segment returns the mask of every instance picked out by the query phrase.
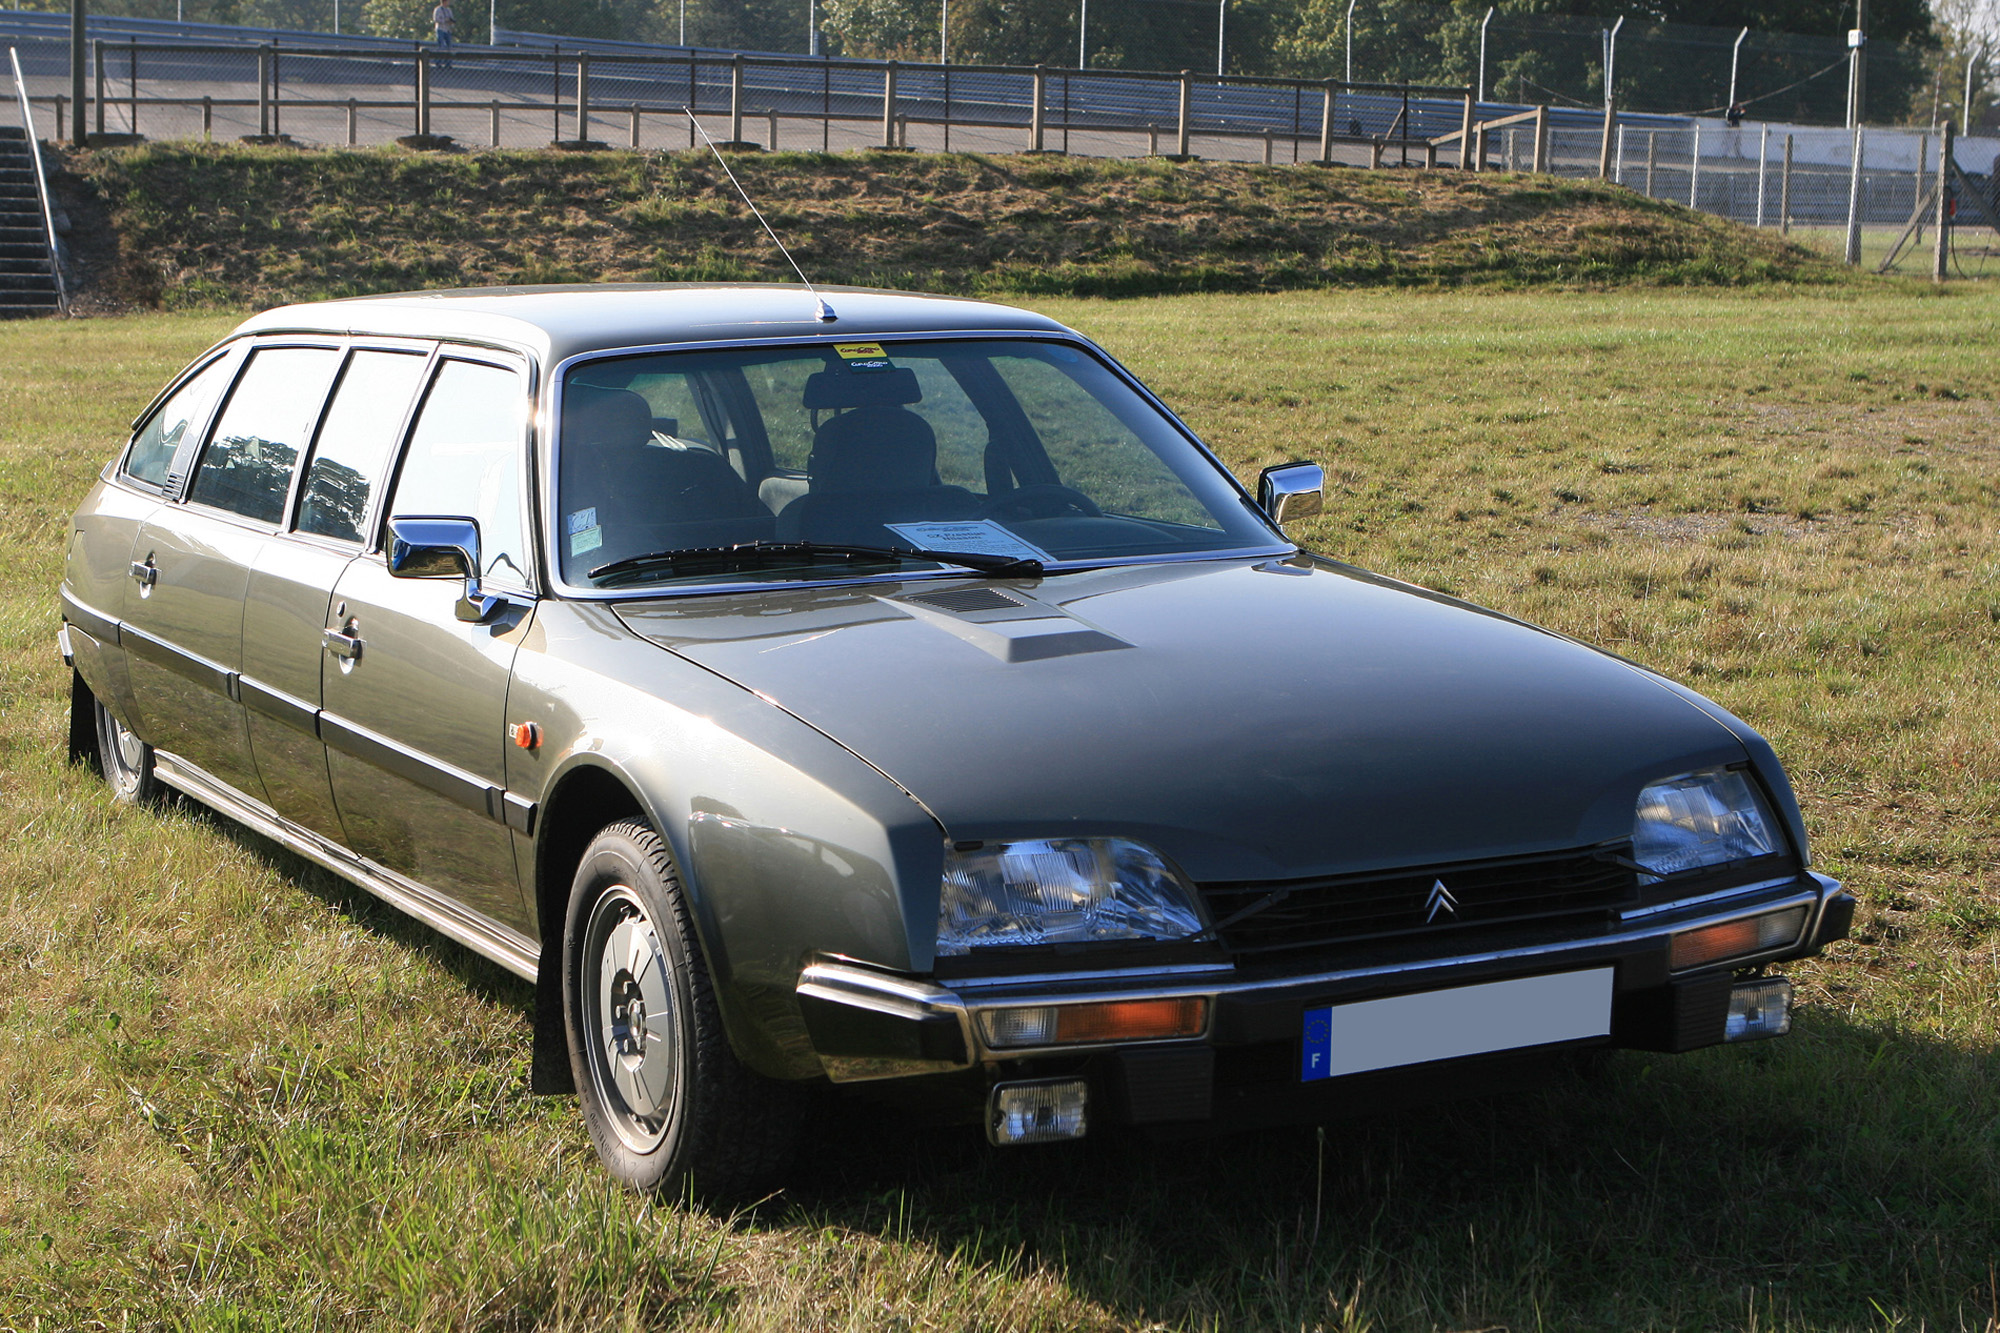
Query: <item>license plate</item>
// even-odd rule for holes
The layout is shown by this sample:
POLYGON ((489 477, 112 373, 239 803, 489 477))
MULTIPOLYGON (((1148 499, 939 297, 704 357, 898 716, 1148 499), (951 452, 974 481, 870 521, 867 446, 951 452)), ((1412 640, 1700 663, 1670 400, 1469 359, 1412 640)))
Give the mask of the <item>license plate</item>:
POLYGON ((1542 977, 1522 978, 1310 1009, 1304 1013, 1301 1076, 1303 1081, 1607 1035, 1610 1029, 1614 969, 1609 967, 1542 977))

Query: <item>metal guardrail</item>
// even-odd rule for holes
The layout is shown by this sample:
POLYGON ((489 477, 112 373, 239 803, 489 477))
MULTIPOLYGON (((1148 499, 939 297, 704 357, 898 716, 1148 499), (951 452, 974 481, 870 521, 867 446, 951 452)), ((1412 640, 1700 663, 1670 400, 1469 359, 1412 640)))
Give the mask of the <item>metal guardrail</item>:
POLYGON ((62 269, 58 237, 54 221, 52 203, 38 140, 34 132, 32 112, 17 51, 10 46, 9 52, 14 82, 34 171, 49 250, 50 269, 55 283, 58 307, 63 314, 69 314, 69 304, 62 269))

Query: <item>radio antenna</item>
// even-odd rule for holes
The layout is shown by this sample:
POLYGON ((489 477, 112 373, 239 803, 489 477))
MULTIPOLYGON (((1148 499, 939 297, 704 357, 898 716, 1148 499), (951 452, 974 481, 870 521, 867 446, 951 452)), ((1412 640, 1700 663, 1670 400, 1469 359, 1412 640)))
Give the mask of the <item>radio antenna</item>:
POLYGON ((710 149, 732 185, 815 299, 815 315, 820 322, 831 323, 837 320, 837 314, 816 289, 737 179, 717 146, 701 125, 691 108, 683 107, 693 127, 710 149))

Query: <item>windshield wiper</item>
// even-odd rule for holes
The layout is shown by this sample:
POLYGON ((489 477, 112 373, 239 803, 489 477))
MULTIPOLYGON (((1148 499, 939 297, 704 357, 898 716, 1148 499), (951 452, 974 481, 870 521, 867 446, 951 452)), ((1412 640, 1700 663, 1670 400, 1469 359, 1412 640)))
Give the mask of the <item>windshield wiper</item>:
POLYGON ((862 563, 885 560, 920 559, 955 565, 992 577, 1039 577, 1045 571, 1041 561, 1030 558, 907 547, 857 545, 796 541, 763 540, 718 547, 666 550, 625 558, 588 570, 588 577, 597 583, 660 567, 685 573, 720 573, 781 563, 862 563))

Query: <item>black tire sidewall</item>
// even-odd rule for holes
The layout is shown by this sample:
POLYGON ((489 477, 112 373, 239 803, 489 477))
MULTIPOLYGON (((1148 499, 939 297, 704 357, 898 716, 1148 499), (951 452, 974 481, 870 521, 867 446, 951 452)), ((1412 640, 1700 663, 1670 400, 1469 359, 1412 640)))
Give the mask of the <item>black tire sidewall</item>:
POLYGON ((703 1092, 697 1005, 706 999, 705 987, 697 986, 694 969, 700 966, 678 890, 658 836, 640 825, 625 823, 608 827, 587 847, 573 882, 565 921, 562 976, 564 1020, 573 1074, 586 1127, 608 1171, 634 1189, 653 1192, 675 1187, 685 1178, 697 1152, 703 1092), (676 1019, 677 1094, 660 1143, 650 1151, 638 1152, 616 1133, 597 1071, 595 997, 585 993, 587 928, 594 908, 606 892, 620 886, 630 890, 643 905, 667 963, 676 1019))

